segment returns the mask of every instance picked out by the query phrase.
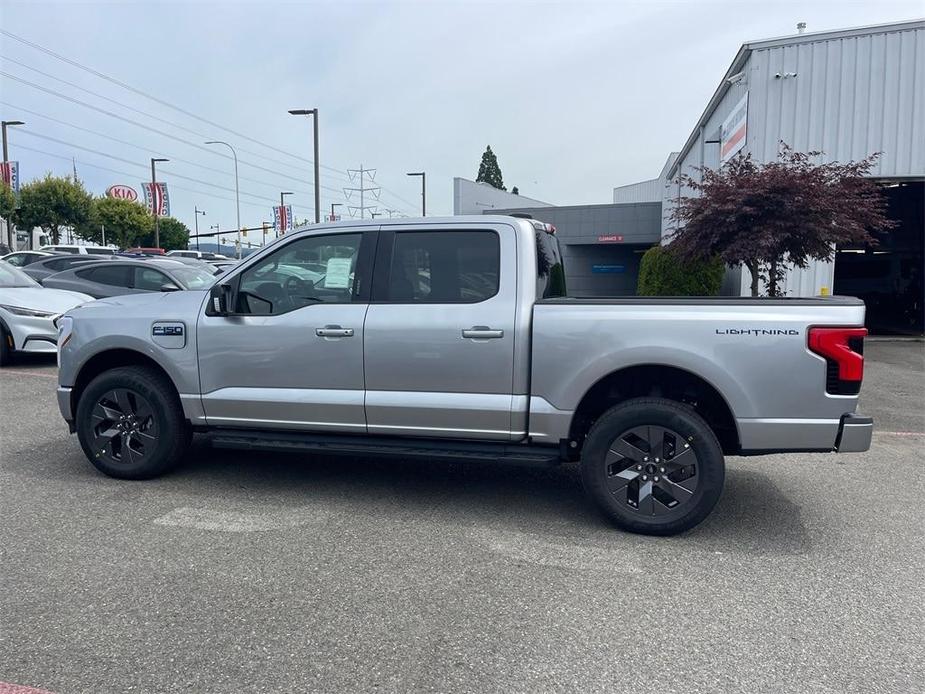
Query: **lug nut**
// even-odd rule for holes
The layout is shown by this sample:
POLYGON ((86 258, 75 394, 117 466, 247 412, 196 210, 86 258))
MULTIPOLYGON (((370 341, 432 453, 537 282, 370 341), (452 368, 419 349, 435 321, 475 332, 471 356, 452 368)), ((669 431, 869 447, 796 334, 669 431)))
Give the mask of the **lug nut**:
POLYGON ((646 481, 648 479, 647 475, 643 475, 642 477, 643 481, 646 481))
POLYGON ((653 480, 656 482, 660 481, 658 476, 654 476, 653 480))
POLYGON ((684 446, 684 448, 688 448, 690 447, 689 444, 685 443, 684 446))
POLYGON ((664 472, 666 471, 664 467, 662 467, 661 469, 660 467, 660 472, 662 473, 666 473, 664 472))
POLYGON ((656 463, 659 463, 660 461, 660 459, 656 457, 655 460, 656 463))
POLYGON ((641 471, 642 469, 642 465, 638 465, 637 464, 636 469, 641 471))

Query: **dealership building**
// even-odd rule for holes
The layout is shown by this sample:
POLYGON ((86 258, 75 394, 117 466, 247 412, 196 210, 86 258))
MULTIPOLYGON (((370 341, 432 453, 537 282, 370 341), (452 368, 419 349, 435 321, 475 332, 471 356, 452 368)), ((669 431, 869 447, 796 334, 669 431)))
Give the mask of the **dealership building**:
MULTIPOLYGON (((570 291, 577 294, 632 294, 641 251, 670 234, 669 210, 687 191, 676 182, 681 173, 697 178, 699 167, 717 168, 736 153, 749 153, 758 163, 776 160, 781 141, 798 151, 821 151, 825 161, 860 160, 877 151, 881 155, 870 176, 883 186, 895 228, 879 237, 877 246, 838 248, 833 262, 819 262, 788 272, 784 288, 789 296, 812 296, 826 291, 860 296, 868 304, 868 326, 877 332, 923 332, 923 282, 925 234, 925 19, 844 30, 806 33, 742 44, 680 150, 671 153, 658 177, 614 189, 611 204, 560 207, 492 190, 504 197, 489 198, 478 189, 488 187, 457 179, 454 200, 458 215, 522 211, 555 223, 565 250, 570 291)), ((737 295, 749 293, 750 275, 744 268, 728 272, 722 293, 737 295)))

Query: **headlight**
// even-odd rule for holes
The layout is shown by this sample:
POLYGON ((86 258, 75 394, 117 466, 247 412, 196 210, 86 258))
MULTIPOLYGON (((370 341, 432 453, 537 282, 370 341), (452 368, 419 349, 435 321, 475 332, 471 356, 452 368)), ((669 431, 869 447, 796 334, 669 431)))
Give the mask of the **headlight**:
POLYGON ((0 305, 1 308, 10 312, 16 315, 28 317, 47 318, 54 316, 55 312, 44 311, 21 307, 5 305, 0 305))

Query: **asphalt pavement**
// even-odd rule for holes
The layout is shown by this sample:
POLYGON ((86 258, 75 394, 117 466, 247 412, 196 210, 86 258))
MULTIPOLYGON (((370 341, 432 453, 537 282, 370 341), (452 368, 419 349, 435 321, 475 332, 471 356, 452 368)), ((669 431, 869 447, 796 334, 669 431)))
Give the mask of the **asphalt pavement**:
POLYGON ((105 478, 88 463, 54 407, 54 362, 31 360, 0 371, 0 680, 62 694, 124 692, 679 692, 913 692, 925 690, 925 523, 922 515, 925 377, 923 342, 869 342, 861 411, 877 420, 872 450, 864 454, 785 455, 729 459, 725 494, 711 517, 696 529, 674 539, 636 536, 613 530, 585 503, 575 465, 539 471, 499 465, 305 457, 212 450, 199 440, 184 467, 158 481, 128 482, 105 478))

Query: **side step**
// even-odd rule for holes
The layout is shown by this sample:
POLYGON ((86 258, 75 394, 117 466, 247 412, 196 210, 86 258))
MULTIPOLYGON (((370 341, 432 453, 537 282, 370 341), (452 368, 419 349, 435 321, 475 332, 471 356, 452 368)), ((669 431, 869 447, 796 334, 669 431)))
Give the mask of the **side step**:
POLYGON ((548 467, 562 463, 557 447, 504 443, 471 442, 459 440, 444 440, 365 436, 311 434, 295 432, 273 432, 232 429, 217 429, 211 433, 211 443, 215 448, 278 452, 305 452, 329 455, 350 455, 379 457, 418 458, 496 462, 518 465, 548 467))

